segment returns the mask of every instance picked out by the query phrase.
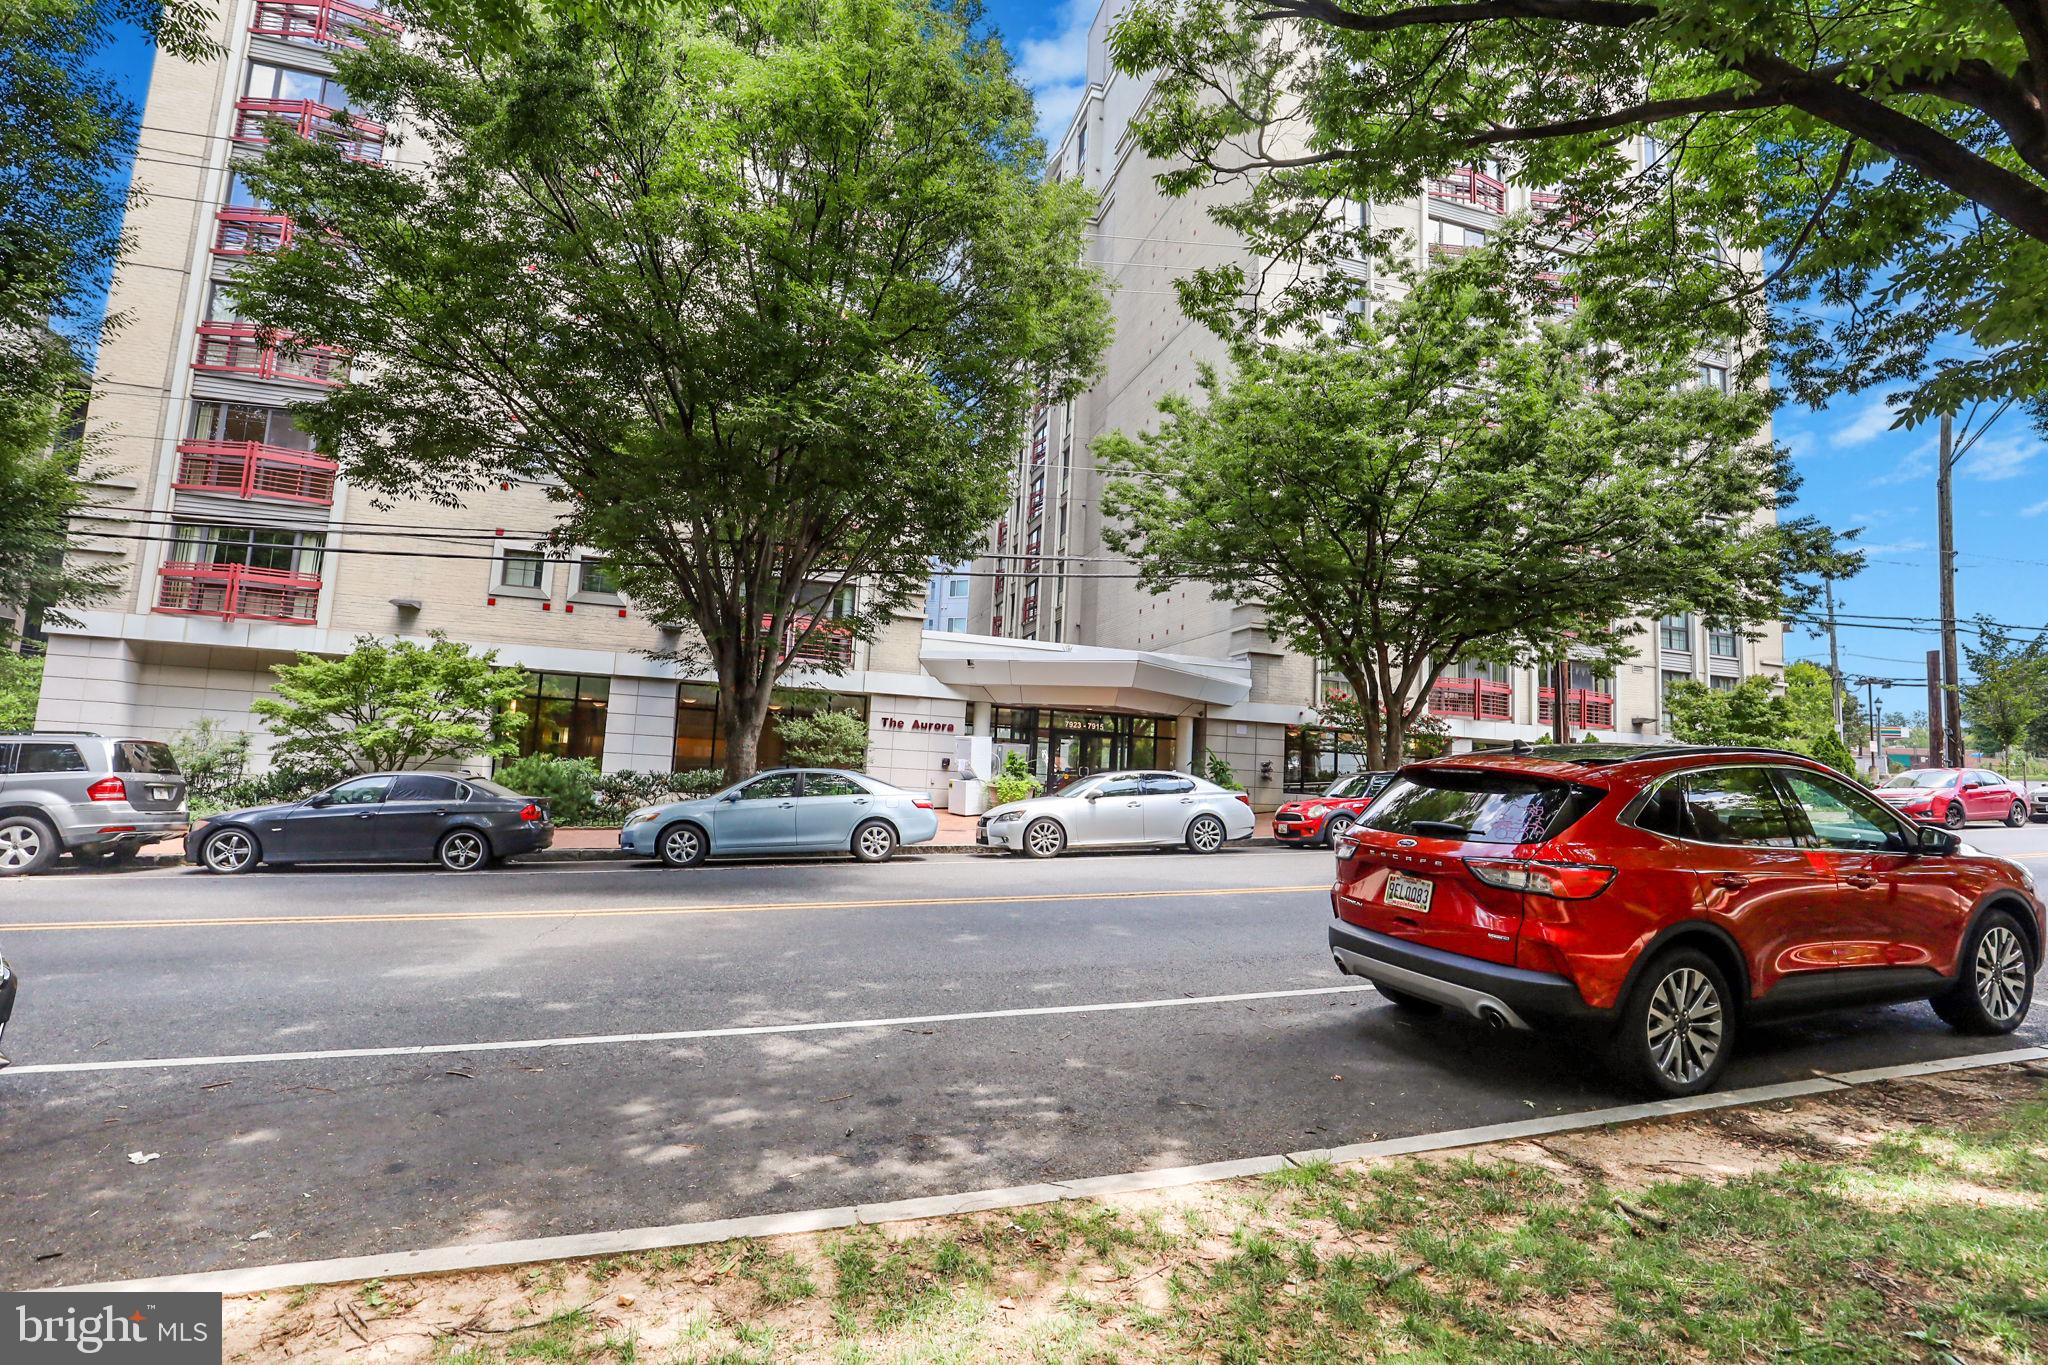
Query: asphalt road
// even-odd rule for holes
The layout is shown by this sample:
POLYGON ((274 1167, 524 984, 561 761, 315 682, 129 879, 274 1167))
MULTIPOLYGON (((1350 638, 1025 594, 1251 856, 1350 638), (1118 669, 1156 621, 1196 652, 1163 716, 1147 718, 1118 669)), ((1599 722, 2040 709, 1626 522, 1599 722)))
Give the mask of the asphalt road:
MULTIPOLYGON (((1582 1047, 1556 1036, 1489 1033, 1456 1020, 1413 1022, 1332 970, 1325 945, 1327 853, 1236 848, 1213 858, 1151 853, 1066 858, 1050 864, 937 855, 868 868, 844 862, 661 868, 580 863, 462 875, 423 871, 273 872, 232 880, 168 869, 0 882, 0 945, 25 978, 0 1080, 0 1285, 17 1288, 794 1210, 1212 1161, 1625 1103, 1582 1047)), ((1753 1032, 1726 1078, 1734 1086, 2014 1045, 1954 1036, 1921 1005, 1753 1032)), ((2048 862, 2048 829, 1971 831, 1978 845, 2048 862)), ((2021 1040, 2048 1043, 2048 1009, 2037 1009, 2021 1040)))

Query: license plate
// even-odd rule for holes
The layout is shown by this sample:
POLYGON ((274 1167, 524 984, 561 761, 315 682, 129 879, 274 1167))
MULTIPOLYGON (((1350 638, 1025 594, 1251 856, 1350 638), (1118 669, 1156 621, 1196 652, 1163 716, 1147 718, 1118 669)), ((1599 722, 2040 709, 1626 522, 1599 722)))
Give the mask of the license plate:
POLYGON ((1419 913, 1427 913, 1430 909, 1434 887, 1431 881, 1397 872, 1390 874, 1382 897, 1388 904, 1414 910, 1419 913))
POLYGON ((152 800, 165 801, 172 799, 172 789, 164 786, 155 786, 150 788, 150 795, 152 800))

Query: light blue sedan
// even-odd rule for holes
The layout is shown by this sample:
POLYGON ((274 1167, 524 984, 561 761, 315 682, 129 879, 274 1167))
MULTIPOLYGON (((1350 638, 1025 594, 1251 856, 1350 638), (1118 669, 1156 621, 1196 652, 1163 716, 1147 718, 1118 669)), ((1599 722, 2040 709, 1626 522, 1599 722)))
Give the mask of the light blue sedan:
POLYGON ((640 809, 629 815, 619 836, 621 849, 658 858, 669 867, 691 867, 711 857, 843 851, 864 862, 887 862, 899 846, 931 841, 937 833, 938 819, 930 793, 904 790, 860 773, 829 769, 779 769, 762 773, 708 797, 640 809))

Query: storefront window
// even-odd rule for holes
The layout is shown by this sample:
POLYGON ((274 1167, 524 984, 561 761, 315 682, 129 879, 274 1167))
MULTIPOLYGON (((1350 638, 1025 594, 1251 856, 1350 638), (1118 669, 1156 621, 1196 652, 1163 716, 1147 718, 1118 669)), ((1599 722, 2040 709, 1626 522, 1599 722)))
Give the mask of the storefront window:
POLYGON ((1054 786, 1083 774, 1123 768, 1173 768, 1176 755, 1177 721, 1173 718, 1031 708, 996 707, 992 716, 992 740, 998 751, 1014 746, 1024 752, 1032 772, 1054 786))
MULTIPOLYGON (((718 688, 712 684, 686 683, 679 686, 676 721, 673 769, 677 772, 724 767, 723 720, 718 688)), ((816 690, 778 689, 771 704, 771 715, 757 746, 757 767, 764 769, 778 766, 785 757, 775 722, 782 715, 810 715, 825 711, 839 711, 866 718, 869 698, 862 695, 816 690)))
POLYGON ((530 691, 510 705, 513 738, 518 741, 520 757, 538 752, 573 758, 601 759, 603 751, 609 693, 609 677, 547 673, 530 674, 530 691))
POLYGON ((1321 727, 1287 727, 1284 775, 1285 790, 1299 793, 1321 793, 1339 777, 1363 770, 1366 766, 1363 738, 1321 727))

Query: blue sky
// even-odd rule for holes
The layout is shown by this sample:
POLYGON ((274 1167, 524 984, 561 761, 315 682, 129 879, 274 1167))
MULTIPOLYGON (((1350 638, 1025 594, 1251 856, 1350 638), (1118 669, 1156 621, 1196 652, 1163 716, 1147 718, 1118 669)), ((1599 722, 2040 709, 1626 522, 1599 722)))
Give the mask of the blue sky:
MULTIPOLYGON (((1796 510, 1841 529, 1860 527, 1869 567, 1837 595, 1841 612, 1887 618, 1936 617, 1933 427, 1894 432, 1883 392, 1839 397, 1821 411, 1789 406, 1779 412, 1775 434, 1790 447, 1804 480, 1796 510)), ((2011 412, 1984 436, 1960 468, 1956 486, 1959 612, 1966 618, 1981 612, 2000 622, 2032 627, 2048 620, 2043 570, 2048 570, 2048 465, 2042 441, 2021 416, 2011 412)), ((990 0, 986 17, 1011 46, 1020 76, 1039 98, 1042 131, 1062 132, 1085 81, 1085 37, 1095 6, 1088 0, 1049 5, 1020 0, 990 0)), ((1911 712, 1924 709, 1922 656, 1939 641, 1926 624, 1895 620, 1886 628, 1846 628, 1841 632, 1844 674, 1901 677, 1915 681, 1891 694, 1890 706, 1911 712)), ((104 64, 141 106, 151 56, 137 34, 109 48, 104 64)), ((1787 658, 1826 661, 1826 642, 1802 631, 1787 637, 1787 658)))

